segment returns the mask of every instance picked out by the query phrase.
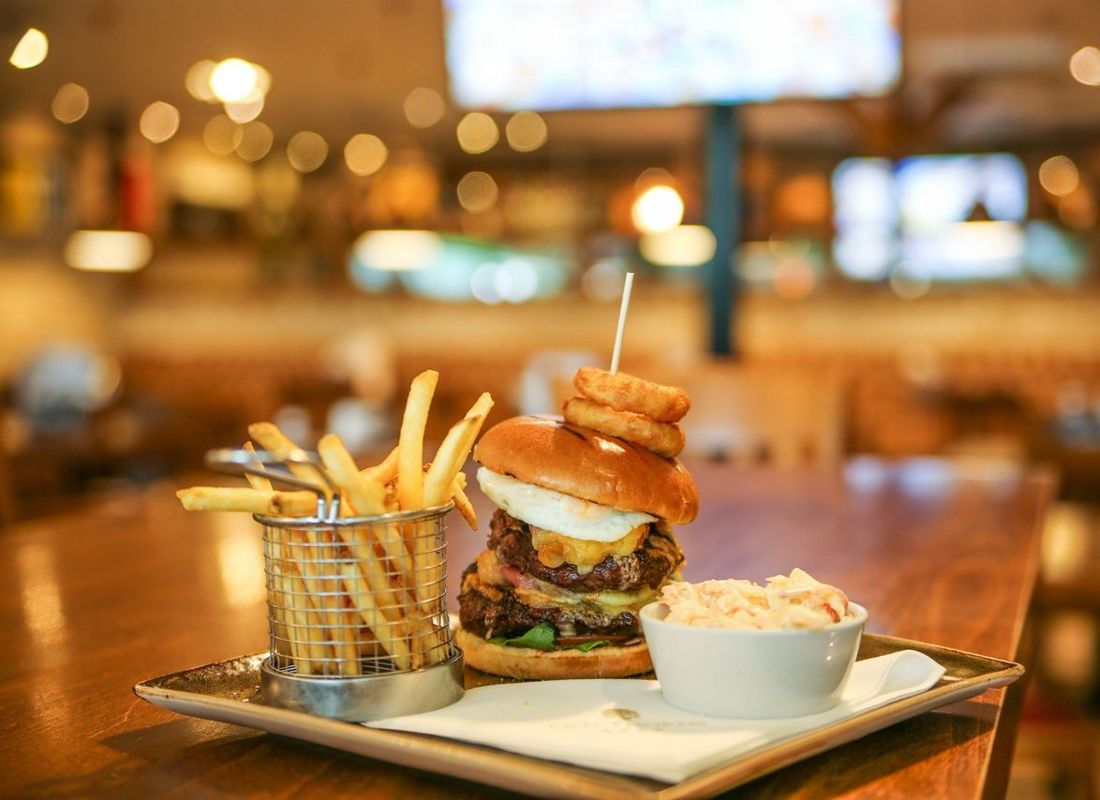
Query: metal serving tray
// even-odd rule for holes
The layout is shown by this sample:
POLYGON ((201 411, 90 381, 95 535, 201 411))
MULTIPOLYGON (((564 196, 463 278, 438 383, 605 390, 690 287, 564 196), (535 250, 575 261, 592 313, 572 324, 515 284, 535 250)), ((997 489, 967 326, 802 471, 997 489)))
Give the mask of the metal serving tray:
MULTIPOLYGON (((237 658, 147 680, 134 686, 135 693, 147 701, 185 715, 231 723, 299 739, 401 765, 431 771, 541 797, 668 800, 711 796, 901 721, 1015 681, 1025 672, 1019 664, 898 638, 864 634, 858 658, 871 658, 906 649, 921 651, 946 668, 946 674, 934 687, 924 692, 762 748, 676 784, 576 767, 458 741, 407 733, 378 730, 264 705, 260 693, 261 665, 267 653, 237 658)), ((466 688, 501 682, 496 678, 467 668, 466 688)))

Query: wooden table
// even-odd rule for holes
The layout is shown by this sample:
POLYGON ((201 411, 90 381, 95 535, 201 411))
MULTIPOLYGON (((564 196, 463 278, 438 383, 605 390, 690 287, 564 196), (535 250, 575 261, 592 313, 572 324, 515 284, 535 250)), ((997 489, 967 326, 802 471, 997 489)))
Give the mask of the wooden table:
MULTIPOLYGON (((265 649, 265 617, 259 528, 245 515, 187 515, 178 508, 168 485, 1 531, 0 602, 4 652, 0 667, 0 795, 24 797, 418 797, 505 796, 496 790, 364 759, 237 727, 177 716, 135 698, 130 686, 149 677, 265 649)), ((837 473, 769 472, 701 464, 694 467, 702 498, 701 518, 681 531, 690 579, 737 576, 762 579, 797 565, 843 588, 871 610, 870 630, 1011 659, 1016 655, 1036 573, 1038 525, 1052 485, 1043 475, 969 474, 934 461, 889 466, 862 460, 837 473)), ((996 690, 939 713, 924 715, 756 781, 734 793, 737 797, 973 797, 1003 793, 1015 724, 1013 693, 996 690)), ((452 520, 452 593, 459 572, 485 542, 483 534, 474 535, 452 520)))

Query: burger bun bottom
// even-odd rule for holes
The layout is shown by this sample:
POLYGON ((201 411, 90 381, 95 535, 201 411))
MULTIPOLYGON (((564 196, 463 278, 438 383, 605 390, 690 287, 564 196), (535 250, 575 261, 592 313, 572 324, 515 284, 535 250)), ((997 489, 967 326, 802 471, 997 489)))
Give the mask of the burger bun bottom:
POLYGON ((544 651, 528 648, 497 645, 458 626, 455 631, 456 643, 463 651, 466 665, 484 672, 499 676, 521 679, 543 680, 589 678, 620 678, 642 674, 653 670, 647 645, 644 641, 628 646, 605 645, 585 652, 575 649, 544 651))

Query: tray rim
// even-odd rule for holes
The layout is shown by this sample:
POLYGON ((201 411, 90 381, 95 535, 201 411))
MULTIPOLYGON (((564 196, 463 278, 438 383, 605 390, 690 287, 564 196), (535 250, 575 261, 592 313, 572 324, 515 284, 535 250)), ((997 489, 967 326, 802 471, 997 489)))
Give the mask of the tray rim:
POLYGON ((256 670, 266 653, 246 655, 150 678, 132 686, 137 697, 184 715, 230 723, 314 743, 391 763, 541 797, 664 800, 712 796, 917 715, 976 696, 992 688, 1008 685, 1024 675, 1025 668, 1017 663, 952 648, 895 637, 866 633, 863 637, 893 651, 913 649, 935 658, 937 653, 983 667, 982 674, 959 678, 947 674, 937 685, 924 692, 790 738, 736 758, 675 784, 576 766, 441 737, 377 729, 211 694, 172 688, 166 685, 208 669, 254 661, 256 670))

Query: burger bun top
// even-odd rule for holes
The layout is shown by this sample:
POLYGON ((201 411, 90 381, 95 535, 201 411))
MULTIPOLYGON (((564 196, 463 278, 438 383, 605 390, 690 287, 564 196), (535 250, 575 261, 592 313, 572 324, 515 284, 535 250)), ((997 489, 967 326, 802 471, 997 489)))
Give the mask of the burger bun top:
POLYGON ((661 457, 635 444, 586 428, 570 425, 559 418, 523 416, 505 420, 484 433, 474 451, 474 459, 492 471, 537 486, 624 511, 639 511, 654 515, 672 524, 690 523, 698 513, 698 493, 692 477, 677 460, 661 457))

